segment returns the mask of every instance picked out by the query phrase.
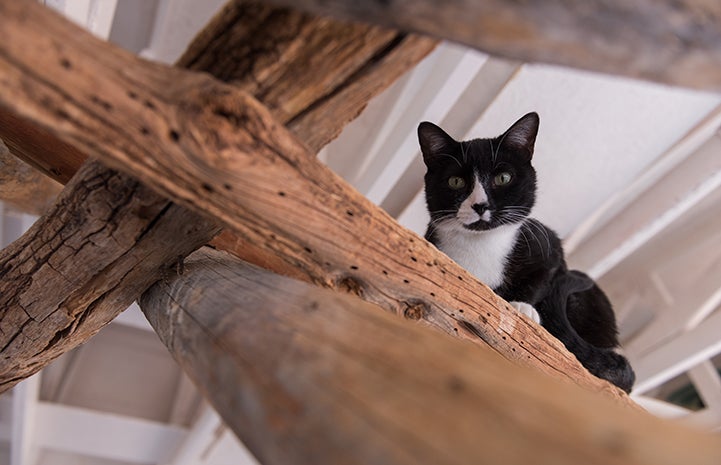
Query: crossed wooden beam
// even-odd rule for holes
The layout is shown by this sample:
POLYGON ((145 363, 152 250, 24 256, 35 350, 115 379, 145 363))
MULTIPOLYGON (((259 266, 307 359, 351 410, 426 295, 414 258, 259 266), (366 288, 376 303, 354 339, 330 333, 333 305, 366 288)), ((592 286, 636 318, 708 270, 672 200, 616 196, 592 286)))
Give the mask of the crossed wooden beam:
MULTIPOLYGON (((178 64, 192 71, 149 63, 86 34, 35 3, 4 0, 0 2, 0 26, 6 39, 0 45, 0 136, 14 153, 66 185, 54 207, 24 236, 0 253, 0 386, 5 390, 93 335, 146 290, 142 308, 168 346, 250 448, 269 463, 283 463, 285 432, 333 437, 338 455, 355 431, 365 442, 348 463, 365 463, 376 454, 396 463, 437 463, 458 447, 458 461, 486 457, 490 449, 469 435, 456 445, 437 413, 447 406, 468 427, 501 404, 498 421, 511 421, 511 430, 500 429, 486 439, 499 440, 515 428, 528 439, 542 433, 550 417, 575 432, 569 437, 588 445, 600 464, 615 454, 627 463, 672 463, 693 450, 703 464, 719 459, 721 448, 708 438, 660 423, 631 408, 632 402, 620 390, 592 376, 546 331, 518 314, 491 291, 426 242, 399 225, 314 158, 314 154, 363 109, 367 101, 432 50, 435 40, 364 25, 343 23, 249 1, 231 2, 196 39, 178 64), (266 371, 247 384, 266 353, 307 350, 305 327, 321 328, 335 312, 349 312, 344 324, 333 327, 360 346, 362 368, 325 390, 311 389, 290 393, 298 385, 282 381, 298 368, 298 382, 319 382, 314 357, 298 358, 298 366, 266 371), (375 400, 384 397, 379 405, 436 406, 418 417, 424 437, 438 433, 439 442, 430 442, 435 453, 408 453, 420 439, 404 442, 415 423, 401 428, 381 412, 348 420, 346 409, 355 400, 354 410, 375 400), (220 272, 224 281, 244 290, 235 303, 242 309, 266 308, 261 325, 239 325, 234 316, 209 312, 214 303, 192 305, 220 272), (284 312, 276 294, 289 295, 310 322, 256 346, 258 358, 239 352, 232 342, 297 323, 297 314, 284 312), (366 301, 330 294, 209 251, 198 252, 186 264, 185 258, 226 228, 215 244, 245 261, 317 285, 356 294, 366 301), (514 416, 512 401, 500 394, 514 383, 527 383, 541 394, 520 390, 524 412, 539 409, 528 423, 514 416), (647 450, 656 433, 685 441, 682 456, 668 443, 659 457, 647 450), (377 306, 474 343, 464 344, 376 311, 377 306), (400 370, 403 351, 416 351, 415 340, 423 345, 415 370, 400 370), (323 411, 324 419, 303 417, 302 411, 329 395, 334 399, 323 411), (261 437, 247 432, 254 407, 265 411, 261 437), (383 366, 398 384, 394 391, 388 383, 362 384, 383 366), (387 361, 367 357, 365 350, 384 346, 383 331, 390 335, 387 361), (447 387, 415 393, 416 374, 447 387), (241 304, 264 280, 272 283, 253 304, 241 304), (490 382, 478 366, 497 374, 492 391, 479 391, 490 382), (450 353, 474 367, 466 373, 460 365, 448 362, 450 353), (601 415, 589 430, 578 426, 591 415, 601 415), (216 381, 220 378, 240 382, 241 392, 216 381), (208 357, 221 348, 223 364, 208 357), (236 339, 225 337, 226 324, 232 325, 236 339), (232 276, 255 282, 244 288, 232 276), (348 383, 364 388, 349 396, 348 383), (517 363, 509 364, 488 348, 517 363), (332 433, 339 423, 350 428, 332 433), (547 379, 540 371, 567 382, 547 379), (363 326, 361 314, 373 322, 363 326), (415 403, 401 403, 409 395, 415 403)), ((287 450, 297 452, 298 463, 317 463, 324 445, 297 439, 287 450)), ((570 455, 571 442, 562 442, 554 463, 576 462, 588 454, 570 455)), ((361 362, 331 344, 337 354, 323 362, 350 366, 361 362)), ((523 456, 495 448, 502 463, 519 463, 523 456)), ((534 455, 554 442, 537 441, 534 455)))

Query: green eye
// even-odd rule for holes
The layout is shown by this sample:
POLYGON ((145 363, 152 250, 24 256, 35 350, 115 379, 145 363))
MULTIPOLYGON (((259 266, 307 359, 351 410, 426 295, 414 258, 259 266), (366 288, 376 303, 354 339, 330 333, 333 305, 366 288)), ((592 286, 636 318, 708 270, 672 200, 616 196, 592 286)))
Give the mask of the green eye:
POLYGON ((507 172, 501 172, 495 176, 493 181, 496 186, 503 186, 507 185, 511 182, 512 178, 511 174, 507 172))
POLYGON ((448 180, 448 185, 453 189, 460 189, 464 187, 465 187, 465 180, 461 177, 455 176, 451 176, 448 180))

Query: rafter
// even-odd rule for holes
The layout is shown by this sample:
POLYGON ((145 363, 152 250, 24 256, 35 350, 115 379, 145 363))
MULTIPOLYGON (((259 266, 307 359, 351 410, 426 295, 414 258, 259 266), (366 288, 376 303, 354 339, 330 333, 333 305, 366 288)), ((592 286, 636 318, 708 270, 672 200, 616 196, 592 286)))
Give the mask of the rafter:
POLYGON ((432 0, 398 0, 391 2, 359 2, 352 0, 269 0, 269 3, 291 6, 322 14, 329 14, 441 37, 470 45, 486 53, 529 62, 546 62, 691 87, 721 90, 721 6, 716 2, 704 0, 663 1, 642 0, 631 3, 623 1, 564 1, 524 2, 456 0, 442 3, 432 0))
POLYGON ((658 386, 698 364, 721 352, 721 341, 718 336, 721 331, 721 313, 716 313, 707 319, 704 324, 684 333, 660 346, 654 350, 639 357, 631 358, 637 377, 634 392, 641 394, 658 386))
POLYGON ((569 256, 569 262, 572 266, 586 270, 591 276, 600 277, 641 247, 660 232, 691 209, 721 186, 721 157, 717 156, 721 148, 721 136, 716 132, 677 168, 669 171, 652 186, 640 194, 631 206, 622 210, 604 227, 591 236, 569 256))

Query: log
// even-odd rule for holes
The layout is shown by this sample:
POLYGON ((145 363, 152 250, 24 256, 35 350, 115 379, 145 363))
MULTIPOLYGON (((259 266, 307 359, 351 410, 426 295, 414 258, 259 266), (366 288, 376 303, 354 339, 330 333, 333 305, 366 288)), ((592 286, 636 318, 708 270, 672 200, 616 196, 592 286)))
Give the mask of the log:
MULTIPOLYGON (((83 342, 132 302, 148 284, 158 277, 158 272, 212 237, 217 231, 216 225, 150 191, 132 178, 95 165, 91 176, 95 179, 112 179, 112 190, 102 183, 77 180, 66 189, 66 196, 75 200, 59 204, 17 243, 5 251, 1 263, 7 264, 8 273, 0 273, 4 301, 9 303, 0 314, 0 327, 8 328, 1 345, 0 392, 41 368, 55 357, 83 342), (104 226, 95 214, 106 213, 102 210, 87 212, 82 209, 86 205, 112 205, 113 218, 121 218, 126 228, 120 241, 103 240, 102 247, 85 248, 83 254, 65 254, 59 259, 56 251, 23 249, 29 245, 47 242, 46 231, 72 230, 72 234, 63 233, 79 244, 84 243, 82 238, 114 237, 117 225, 112 221, 104 226), (64 273, 53 273, 43 269, 13 274, 18 259, 28 263, 62 262, 64 273), (143 254, 143 250, 153 251, 143 257, 142 267, 124 255, 143 254), (140 208, 133 202, 118 204, 118 198, 141 199, 144 206, 140 208), (97 293, 111 288, 114 298, 102 297, 96 302, 97 293), (143 243, 134 247, 131 238, 142 230, 143 243), (17 302, 32 301, 31 315, 17 302), (53 318, 43 317, 40 321, 31 320, 39 313, 53 313, 53 318), (194 238, 187 238, 185 228, 193 229, 194 238), (15 286, 18 282, 35 284, 28 288, 15 286), (72 220, 72 224, 64 225, 59 217, 72 220), (26 327, 38 332, 38 337, 26 332, 26 327), (89 289, 88 299, 81 299, 81 294, 89 289), (151 217, 162 210, 162 216, 151 217)), ((328 106, 350 89, 360 87, 370 93, 376 92, 432 49, 434 41, 404 36, 393 40, 391 45, 374 39, 375 54, 367 52, 366 60, 347 60, 344 65, 308 73, 304 86, 314 74, 318 80, 327 80, 329 75, 348 75, 329 98, 328 89, 315 85, 315 99, 303 100, 308 107, 293 105, 293 116, 325 113, 330 119, 326 136, 341 129, 344 119, 328 106)), ((43 171, 66 183, 86 157, 85 153, 59 139, 49 132, 10 112, 0 111, 0 132, 14 140, 14 147, 43 171)), ((80 42, 97 40, 73 26, 62 28, 63 20, 44 10, 24 12, 40 24, 52 24, 64 30, 57 37, 69 36, 80 42)), ((222 30, 231 35, 265 16, 235 11, 247 1, 230 4, 218 18, 234 18, 235 24, 222 24, 222 30)), ((293 42, 283 45, 273 42, 273 34, 264 36, 272 46, 263 49, 257 40, 253 49, 244 52, 270 64, 264 54, 272 55, 285 47, 307 54, 319 46, 293 42)), ((202 49, 215 56, 230 55, 235 44, 223 44, 214 39, 207 44, 207 38, 224 37, 212 23, 194 43, 206 43, 202 49)), ((343 112, 358 111, 364 103, 356 97, 343 112)), ((355 44, 338 41, 337 52, 343 54, 346 47, 358 48, 355 44)), ((340 28, 327 26, 325 38, 333 44, 333 34, 340 28)), ((90 101, 100 107, 113 104, 96 96, 90 101)), ((225 66, 213 71, 232 73, 234 64, 225 62, 225 66)), ((285 34, 285 24, 276 22, 278 34, 285 34)), ((272 9, 275 15, 290 17, 299 14, 286 12, 285 16, 272 9)), ((153 104, 147 99, 144 104, 149 111, 153 104)), ((300 135, 310 130, 299 125, 300 135)), ((37 10, 38 6, 30 4, 22 7, 37 10)), ((61 67, 72 67, 71 63, 63 61, 61 67)), ((62 117, 65 110, 53 108, 62 117)), ((16 44, 24 44, 21 37, 16 44)), ((13 20, 1 14, 2 19, 13 20)))
POLYGON ((0 348, 0 392, 7 390, 20 380, 36 372, 58 356, 88 339, 127 307, 156 279, 158 268, 176 265, 178 257, 185 256, 208 241, 220 229, 213 223, 196 214, 193 222, 186 222, 187 217, 176 214, 180 208, 127 176, 108 169, 96 162, 87 162, 62 192, 56 204, 22 237, 0 252, 0 348))
MULTIPOLYGON (((386 88, 434 49, 438 42, 430 38, 341 21, 333 21, 282 8, 274 8, 254 0, 236 0, 228 3, 198 35, 177 63, 180 67, 212 74, 216 78, 247 90, 273 110, 273 114, 306 144, 312 151, 317 152, 340 133, 341 129, 364 109, 369 100, 386 88)), ((6 114, 0 113, 0 126, 13 153, 42 172, 63 184, 67 183, 88 156, 76 148, 6 114)), ((75 27, 73 36, 89 38, 87 33, 75 27)), ((43 21, 63 21, 57 17, 43 21)))
POLYGON ((316 152, 337 136, 341 129, 364 109, 368 101, 432 51, 438 41, 425 37, 358 23, 334 20, 301 13, 292 9, 274 8, 260 1, 237 0, 228 4, 193 42, 178 62, 179 66, 192 70, 208 72, 217 78, 242 88, 264 103, 279 121, 284 124, 316 152))
POLYGON ((490 54, 527 62, 542 62, 643 79, 680 86, 717 91, 721 90, 721 4, 713 0, 639 0, 632 2, 621 0, 566 0, 511 2, 500 0, 475 1, 471 0, 436 1, 432 0, 403 0, 368 2, 349 0, 269 0, 270 3, 382 25, 460 42, 490 54))
POLYGON ((12 155, 4 143, 0 139, 0 199, 19 211, 35 215, 41 215, 51 206, 62 188, 60 184, 46 176, 12 155))
POLYGON ((0 25, 8 38, 23 37, 22 41, 10 40, 0 43, 0 80, 7 92, 0 94, 0 109, 85 153, 91 152, 111 167, 129 173, 161 194, 189 208, 225 224, 248 243, 278 256, 322 285, 353 291, 386 309, 479 344, 488 344, 510 359, 598 391, 602 391, 629 405, 631 401, 618 389, 590 375, 560 343, 539 326, 521 316, 503 300, 427 242, 402 227, 327 168, 256 100, 243 91, 203 75, 147 63, 101 42, 76 34, 76 30, 33 6, 0 1, 0 25), (46 75, 53 75, 52 86, 47 83, 46 75))
POLYGON ((183 272, 156 283, 141 297, 141 308, 170 352, 189 374, 240 439, 265 465, 370 464, 452 464, 485 463, 510 465, 543 464, 717 464, 721 459, 721 443, 714 437, 685 429, 628 409, 574 386, 513 365, 486 348, 478 348, 398 319, 354 297, 331 292, 261 270, 220 252, 200 249, 185 261, 183 272))

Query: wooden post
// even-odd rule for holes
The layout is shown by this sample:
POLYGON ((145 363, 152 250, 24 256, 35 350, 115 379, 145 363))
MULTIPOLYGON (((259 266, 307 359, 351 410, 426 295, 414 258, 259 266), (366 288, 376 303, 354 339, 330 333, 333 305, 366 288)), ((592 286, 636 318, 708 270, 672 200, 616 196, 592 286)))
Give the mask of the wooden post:
POLYGON ((220 252, 207 249, 193 253, 178 273, 156 283, 141 298, 141 307, 170 352, 201 388, 230 427, 264 465, 375 464, 585 464, 715 464, 721 460, 721 443, 714 437, 684 429, 631 410, 572 385, 514 365, 487 348, 476 347, 393 317, 354 297, 330 292, 258 269, 220 252))

